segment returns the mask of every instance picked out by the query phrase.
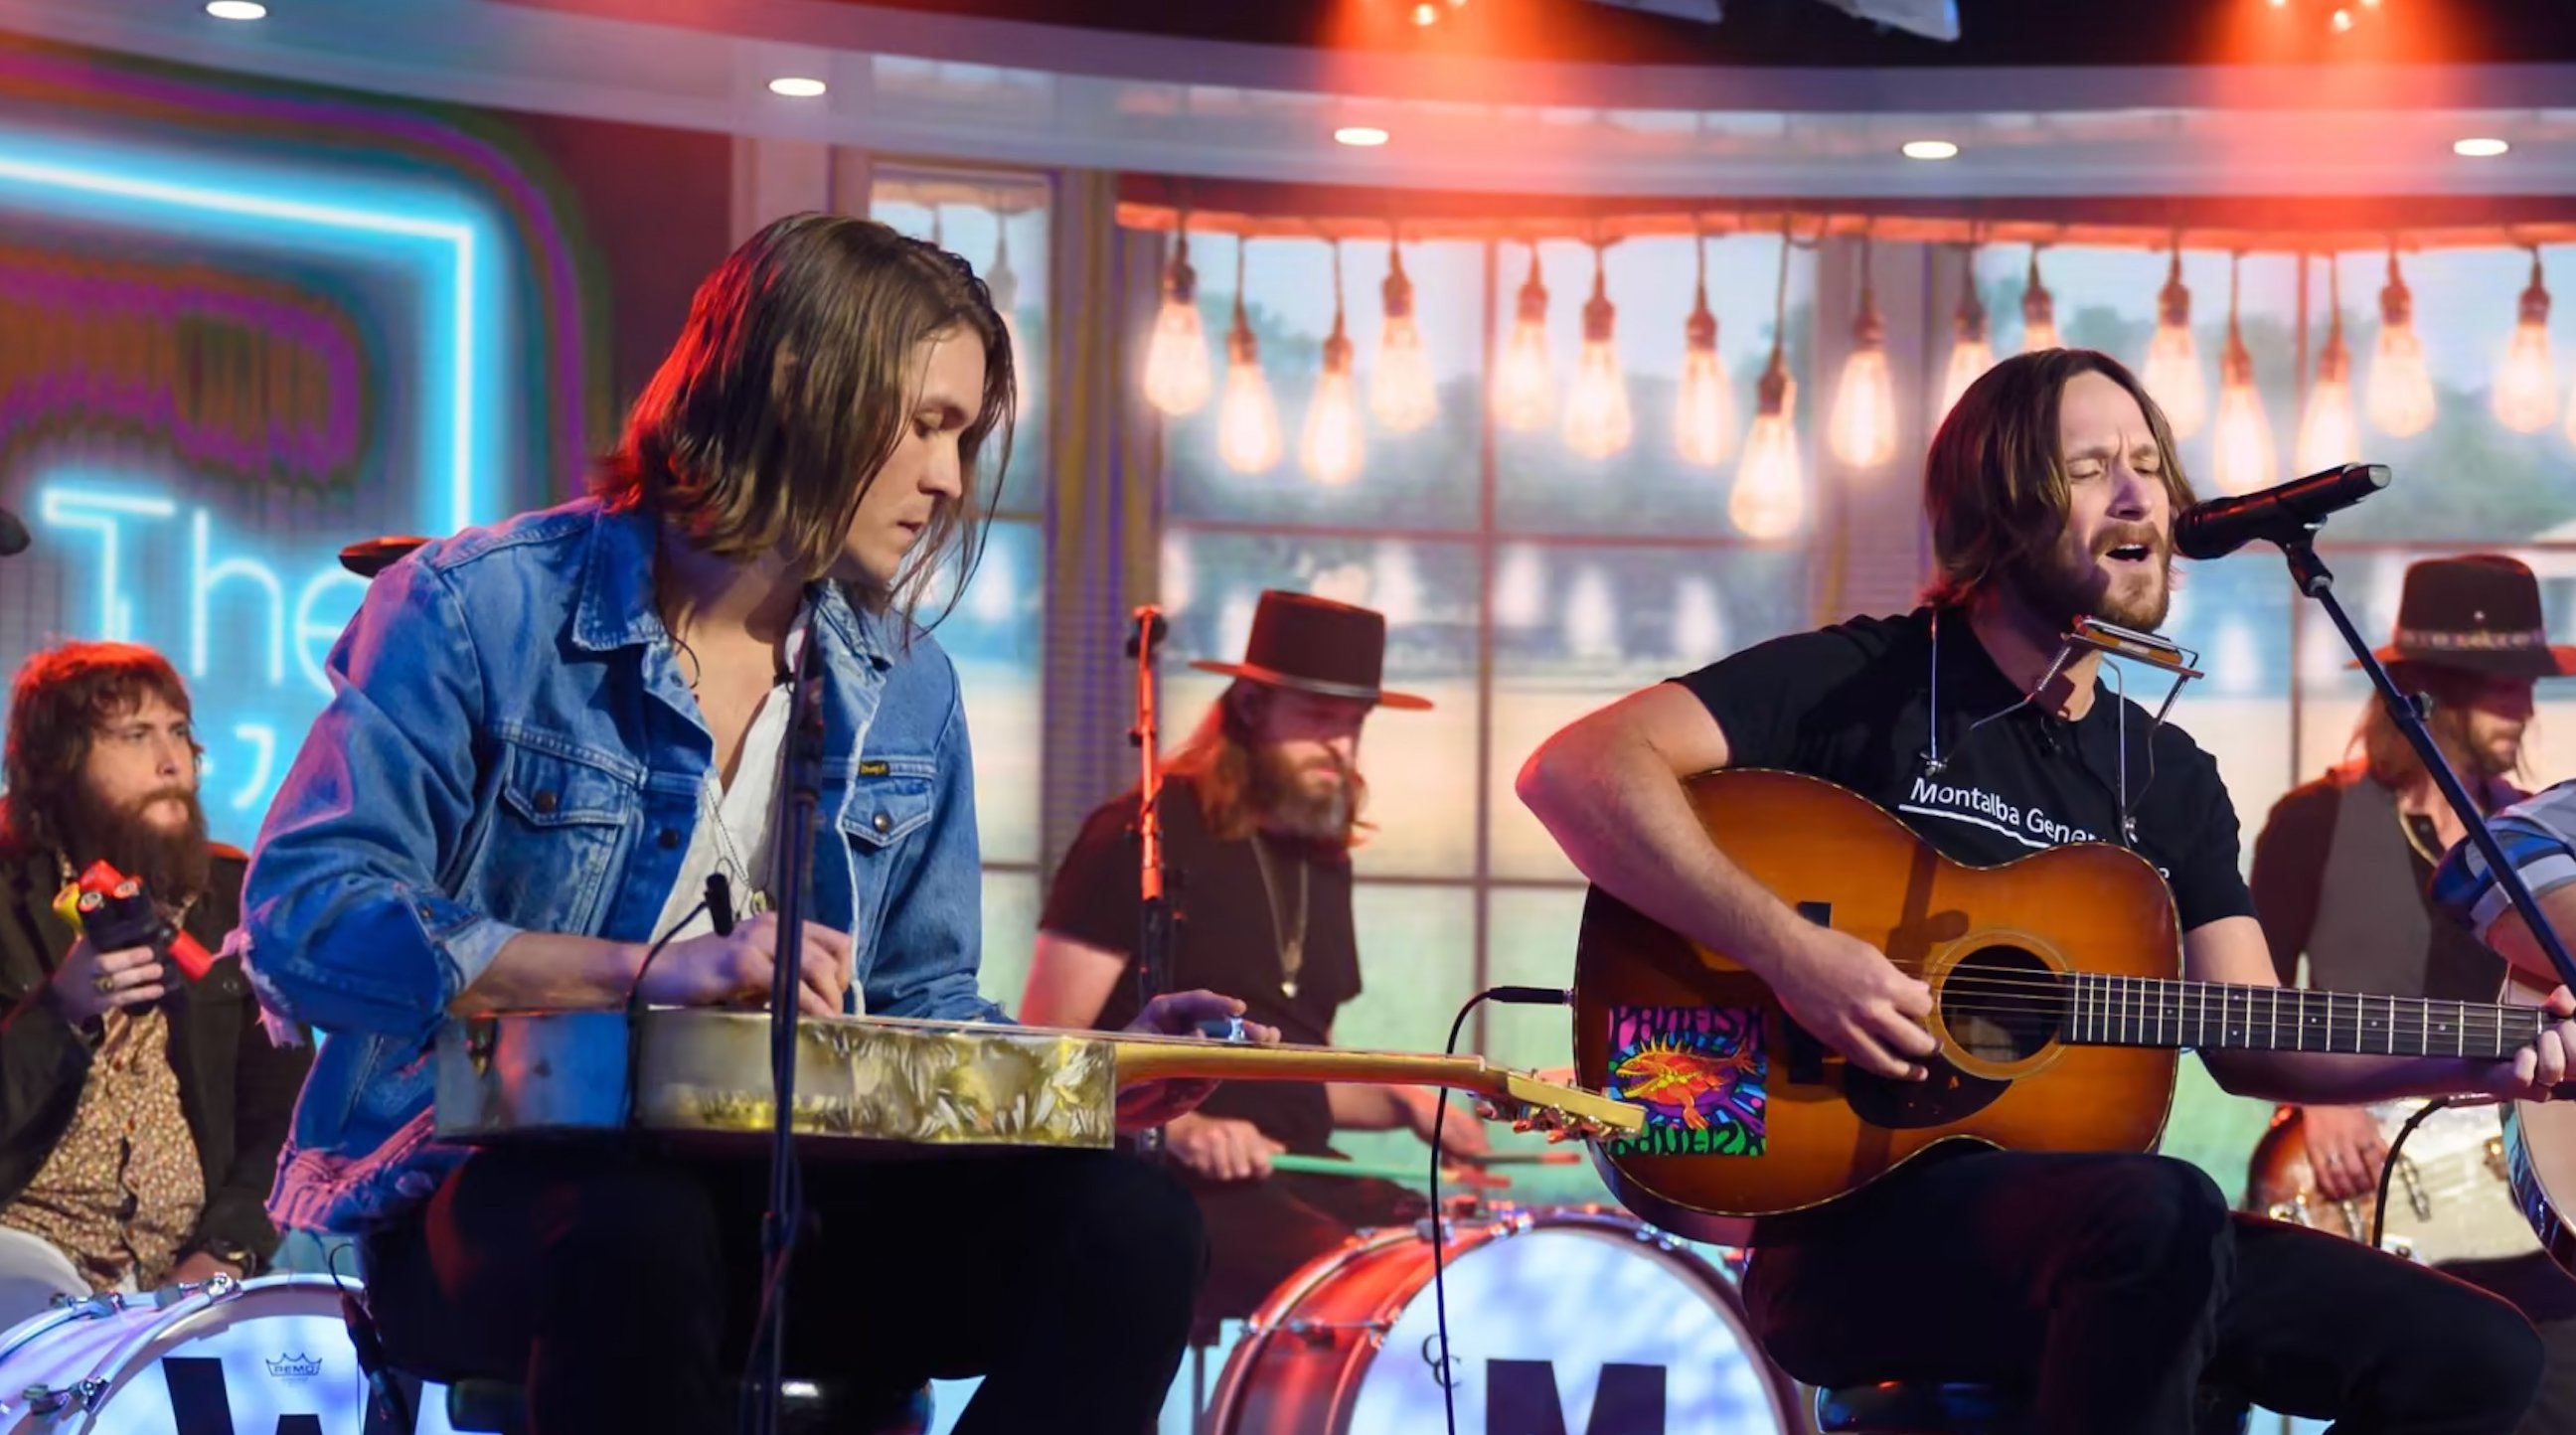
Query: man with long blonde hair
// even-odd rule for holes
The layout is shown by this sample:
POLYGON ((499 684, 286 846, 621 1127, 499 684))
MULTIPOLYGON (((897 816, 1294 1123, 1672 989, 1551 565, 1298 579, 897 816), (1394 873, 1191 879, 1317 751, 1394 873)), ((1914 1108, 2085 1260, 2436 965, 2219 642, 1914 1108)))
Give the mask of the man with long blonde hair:
MULTIPOLYGON (((2496 1000, 2507 964, 2467 929, 2436 912, 2427 891, 2437 867, 2466 831, 2384 705, 2373 697, 2356 723, 2349 760, 2281 798, 2255 842, 2250 886, 2277 974, 2284 985, 2296 982, 2304 955, 2309 986, 2325 989, 2481 1002, 2496 1000)), ((2423 693, 2432 703, 2426 727, 2465 787, 2491 815, 2519 801, 2537 680, 2576 675, 2576 648, 2548 642, 2538 581, 2529 568, 2508 556, 2479 554, 2417 561, 2406 572, 2395 632, 2378 654, 2402 691, 2423 693)), ((2296 1144, 2322 1201, 2370 1203, 2388 1151, 2379 1114, 2363 1106, 2284 1106, 2250 1176, 2252 1204, 2263 1209, 2297 1193, 2283 1188, 2296 1167, 2263 1157, 2296 1144)), ((2446 1263, 2442 1269, 2511 1300, 2535 1323, 2549 1352, 2540 1394, 2520 1428, 2527 1435, 2576 1429, 2576 1290, 2533 1242, 2526 1256, 2446 1263)))
MULTIPOLYGON (((287 774, 251 861, 243 931, 262 996, 325 1032, 271 1207, 279 1223, 359 1236, 372 1314, 397 1366, 428 1378, 524 1381, 532 1430, 694 1434, 733 1427, 745 1353, 762 1304, 767 1163, 577 1145, 462 1148, 435 1139, 428 1064, 447 1017, 543 1007, 766 1005, 776 963, 793 963, 806 1015, 1002 1021, 978 990, 980 880, 971 753, 955 669, 909 612, 936 572, 969 570, 989 485, 1005 465, 1015 389, 1008 338, 985 286, 958 256, 865 219, 801 214, 768 225, 713 271, 592 498, 430 543, 384 569, 328 661, 334 694, 287 774), (771 862, 795 668, 810 643, 824 729, 805 929, 777 930, 771 862)), ((861 1428, 932 1375, 984 1377, 959 1432, 1133 1432, 1149 1421, 1178 1366, 1203 1253, 1193 1205, 1170 1178, 1120 1152, 1052 1150, 808 1165, 785 1332, 787 1374, 851 1396, 832 1428, 861 1428)), ((1139 1028, 1178 1034, 1243 1006, 1207 993, 1180 993, 1137 1015, 1139 1028)), ((1121 1117, 1159 1123, 1205 1093, 1198 1085, 1150 1094, 1121 1117)))
MULTIPOLYGON (((1381 686, 1386 624, 1381 613, 1304 594, 1264 592, 1242 662, 1193 664, 1234 679, 1167 763, 1159 809, 1168 873, 1177 908, 1170 967, 1174 986, 1207 986, 1243 996, 1252 1015, 1297 1042, 1330 1044, 1336 1011, 1361 991, 1350 854, 1361 836, 1366 788, 1357 761, 1361 728, 1374 708, 1427 709, 1428 701, 1381 686)), ((1200 1110, 1169 1124, 1165 1148, 1198 1201, 1210 1232, 1211 1272, 1199 1303, 1201 1322, 1248 1314, 1291 1272, 1359 1227, 1412 1219, 1422 1204, 1411 1192, 1379 1180, 1271 1170, 1274 1156, 1330 1158, 1334 1130, 1410 1129, 1428 1139, 1439 1093, 1384 1086, 1242 1083, 1220 1087, 1200 1110)), ((1040 926, 1021 1018, 1039 1026, 1119 1025, 1136 1009, 1135 954, 1140 936, 1139 794, 1133 790, 1093 811, 1057 871, 1040 926)), ((1451 1152, 1483 1151, 1482 1130, 1463 1118, 1446 1123, 1443 1142, 1451 1152)))

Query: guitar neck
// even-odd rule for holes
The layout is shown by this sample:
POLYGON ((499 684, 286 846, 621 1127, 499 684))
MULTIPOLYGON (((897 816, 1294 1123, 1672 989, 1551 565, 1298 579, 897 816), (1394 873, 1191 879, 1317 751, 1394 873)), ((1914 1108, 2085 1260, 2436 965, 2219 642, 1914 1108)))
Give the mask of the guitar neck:
POLYGON ((2416 998, 2312 991, 2303 989, 2080 973, 2073 975, 2063 1037, 2073 1044, 2164 1048, 2236 1049, 2501 1060, 2533 1041, 2544 1028, 2548 1016, 2535 1007, 2416 998))
POLYGON ((1296 1045, 1262 1046, 1095 1033, 1115 1047, 1120 1085, 1168 1079, 1358 1083, 1439 1086, 1499 1098, 1508 1097, 1504 1072, 1475 1057, 1453 1057, 1296 1045))

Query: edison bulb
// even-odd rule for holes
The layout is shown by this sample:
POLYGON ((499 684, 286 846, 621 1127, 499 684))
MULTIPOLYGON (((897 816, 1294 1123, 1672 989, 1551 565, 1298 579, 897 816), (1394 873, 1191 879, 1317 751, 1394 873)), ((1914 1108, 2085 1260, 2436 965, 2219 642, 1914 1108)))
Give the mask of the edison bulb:
POLYGON ((1352 372, 1352 346, 1339 322, 1325 344, 1323 368, 1310 403, 1301 435, 1300 460, 1307 473, 1320 483, 1337 486, 1350 482, 1360 472, 1364 440, 1355 381, 1352 372))
POLYGON ((2550 300, 2536 255, 2529 284, 2520 296, 2518 321, 2493 387, 2492 406, 2497 421, 2510 430, 2523 433, 2539 432, 2557 419, 2559 398, 2548 334, 2550 300))
POLYGON ((1731 451, 1735 420, 1728 377, 1717 349, 1717 321, 1707 307, 1703 290, 1696 308, 1686 322, 1686 346, 1675 411, 1676 443, 1679 454, 1686 462, 1712 467, 1723 463, 1731 451))
POLYGON ((1876 468, 1893 458, 1896 446, 1896 420, 1892 378, 1883 344, 1874 343, 1854 350, 1845 360, 1829 430, 1829 440, 1836 457, 1855 468, 1876 468))
POLYGON ((2232 331, 2229 350, 2222 365, 2222 380, 2214 439, 2213 471, 2217 485, 2228 494, 2243 494, 2269 487, 2277 478, 2277 462, 2267 417, 2253 379, 2250 357, 2232 331))
POLYGON ((1184 237, 1165 276, 1165 293, 1149 343, 1144 388, 1149 402, 1166 415, 1177 417, 1198 411, 1209 399, 1212 380, 1207 342, 1197 305, 1195 272, 1187 263, 1187 243, 1184 237))
POLYGON ((2412 322, 2411 295, 2403 281, 2392 253, 2389 265, 2389 281, 2382 291, 2383 324, 2378 337, 2366 390, 2366 405, 2373 424, 2392 437, 2408 437, 2429 427, 2436 415, 2436 401, 2421 342, 2412 322))
POLYGON ((1554 400, 1546 333, 1548 295, 1540 277, 1537 255, 1534 248, 1529 275, 1517 296, 1515 324, 1496 368, 1494 404, 1496 421, 1508 429, 1530 432, 1545 428, 1553 412, 1554 400))
POLYGON ((1390 250, 1390 271, 1381 289, 1385 324, 1371 382, 1371 409, 1380 424, 1394 432, 1410 432, 1428 425, 1438 414, 1437 384, 1415 312, 1413 286, 1402 267, 1400 251, 1390 250))
POLYGON ((2331 330, 2320 360, 2317 378, 2311 388, 2296 447, 2296 461, 2300 472, 2313 472, 2358 459, 2360 442, 2349 370, 2349 359, 2338 325, 2331 330))
POLYGON ((1595 459, 1606 458, 1626 448, 1633 438, 1633 422, 1628 396, 1615 345, 1614 309, 1596 277, 1596 287, 1584 313, 1585 338, 1567 405, 1563 437, 1578 455, 1595 459))
POLYGON ((1803 522, 1805 510, 1805 479, 1798 437, 1793 423, 1795 384, 1780 367, 1776 356, 1760 382, 1761 404, 1748 436, 1729 504, 1729 518, 1744 535, 1758 539, 1781 539, 1796 532, 1803 522))
POLYGON ((1282 440, 1275 403, 1259 361, 1257 343, 1238 306, 1236 325, 1229 339, 1229 362, 1219 413, 1219 445, 1221 459, 1234 471, 1246 473, 1268 472, 1281 458, 1282 440))

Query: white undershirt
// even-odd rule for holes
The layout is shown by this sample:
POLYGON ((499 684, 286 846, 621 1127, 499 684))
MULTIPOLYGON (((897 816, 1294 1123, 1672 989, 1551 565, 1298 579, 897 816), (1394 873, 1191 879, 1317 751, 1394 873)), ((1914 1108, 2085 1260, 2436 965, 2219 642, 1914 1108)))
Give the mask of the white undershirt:
MULTIPOLYGON (((656 939, 704 900, 706 879, 719 870, 726 875, 737 922, 756 912, 755 895, 769 897, 774 811, 792 702, 792 685, 783 681, 768 689, 745 732, 730 788, 712 762, 702 779, 698 817, 674 884, 653 930, 656 939)), ((785 641, 786 663, 792 672, 806 635, 809 609, 800 611, 785 641)), ((674 942, 712 932, 712 915, 701 910, 671 937, 674 942)))

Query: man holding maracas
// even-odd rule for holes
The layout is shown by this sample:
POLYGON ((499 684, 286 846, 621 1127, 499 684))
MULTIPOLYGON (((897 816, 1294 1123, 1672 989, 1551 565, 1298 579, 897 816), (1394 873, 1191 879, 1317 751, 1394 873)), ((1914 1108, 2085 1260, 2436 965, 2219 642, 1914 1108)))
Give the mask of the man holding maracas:
POLYGON ((209 840, 197 795, 199 764, 187 693, 170 663, 146 647, 73 642, 30 657, 15 681, 6 734, 6 798, 0 798, 0 1330, 42 1310, 52 1297, 258 1274, 279 1244, 263 1205, 311 1048, 271 1043, 237 958, 211 958, 237 920, 245 857, 209 840))

